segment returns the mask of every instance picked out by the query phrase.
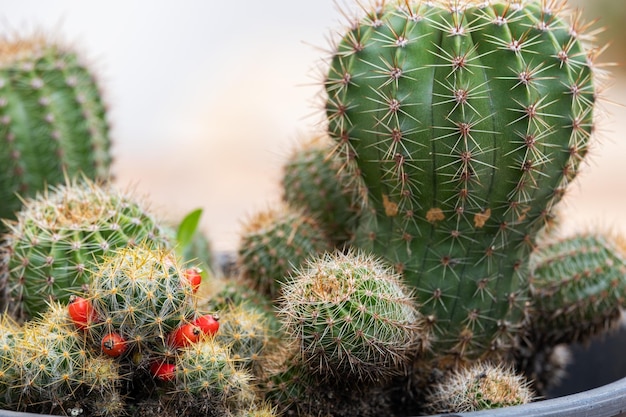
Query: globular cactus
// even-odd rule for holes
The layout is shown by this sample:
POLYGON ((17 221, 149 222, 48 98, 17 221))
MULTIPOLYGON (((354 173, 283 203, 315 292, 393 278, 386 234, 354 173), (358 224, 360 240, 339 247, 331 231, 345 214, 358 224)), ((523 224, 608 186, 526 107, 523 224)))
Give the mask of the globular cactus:
POLYGON ((562 343, 585 342, 591 337, 612 327, 619 322, 622 307, 625 301, 626 269, 626 253, 622 242, 611 237, 598 234, 587 234, 561 239, 541 247, 531 258, 531 271, 530 278, 533 306, 531 317, 532 333, 531 337, 536 345, 553 346, 562 343))
POLYGON ((518 405, 529 403, 535 399, 535 395, 529 387, 529 383, 524 377, 517 374, 513 368, 498 364, 484 363, 478 362, 467 368, 456 370, 448 374, 440 381, 433 386, 426 399, 426 408, 433 413, 458 413, 492 409, 518 405))
MULTIPOLYGON (((0 218, 13 219, 21 204, 20 197, 29 197, 51 185, 64 182, 65 175, 74 176, 80 173, 92 179, 107 179, 109 175, 111 161, 109 131, 105 105, 95 78, 82 58, 69 46, 41 34, 25 37, 5 37, 0 40, 0 202, 0 218)), ((1 232, 5 225, 0 225, 1 232)))
POLYGON ((254 370, 269 344, 272 332, 265 314, 252 306, 248 306, 244 304, 232 305, 221 311, 219 315, 220 327, 219 331, 215 336, 216 341, 229 348, 231 355, 237 362, 237 366, 243 368, 254 370))
POLYGON ((261 375, 258 382, 260 389, 266 400, 275 406, 280 415, 295 415, 305 417, 322 416, 348 417, 355 416, 372 417, 395 414, 397 404, 386 390, 387 386, 380 384, 362 384, 345 378, 329 379, 321 376, 314 370, 315 364, 306 361, 298 345, 285 343, 264 357, 261 375))
POLYGON ((299 210, 285 206, 281 207, 258 212, 245 223, 238 249, 238 262, 242 275, 258 291, 274 299, 279 296, 281 283, 285 281, 291 271, 300 266, 308 256, 333 249, 329 239, 316 221, 299 210))
POLYGON ((17 222, 8 222, 9 231, 2 249, 3 262, 7 264, 5 281, 3 285, 9 310, 13 314, 22 318, 32 317, 46 310, 48 302, 52 300, 66 302, 71 295, 86 290, 95 264, 119 248, 141 243, 157 248, 172 245, 153 215, 129 193, 119 191, 108 185, 99 185, 87 179, 83 178, 69 181, 64 185, 54 186, 46 193, 40 194, 35 198, 26 200, 23 208, 18 214, 17 222))
POLYGON ((315 365, 315 371, 326 376, 348 376, 365 381, 375 381, 403 373, 413 356, 429 345, 429 335, 423 319, 416 309, 415 301, 396 273, 382 261, 363 254, 350 252, 330 254, 309 260, 305 266, 294 273, 292 279, 284 285, 279 314, 287 331, 299 344, 305 360, 315 365))
POLYGON ((362 202, 357 194, 360 188, 358 185, 359 177, 352 175, 345 168, 341 159, 332 152, 332 144, 326 135, 314 137, 296 148, 284 163, 282 181, 283 199, 289 206, 301 209, 318 221, 335 246, 341 246, 350 239, 356 228, 359 213, 362 202))
POLYGON ((118 366, 112 359, 103 357, 90 349, 84 333, 75 329, 67 316, 67 309, 59 304, 53 304, 49 311, 24 325, 14 349, 10 355, 12 365, 16 370, 17 377, 12 386, 14 403, 7 405, 11 409, 47 411, 59 407, 62 412, 80 396, 83 406, 87 407, 117 392, 123 379, 118 366), (66 317, 64 321, 63 311, 66 317))
POLYGON ((551 217, 551 211, 577 173, 594 129, 594 105, 597 94, 593 61, 597 52, 587 45, 586 27, 576 15, 571 18, 563 2, 557 1, 381 1, 351 25, 334 49, 326 79, 328 129, 346 163, 362 176, 370 207, 362 214, 353 245, 384 257, 396 267, 415 290, 420 307, 435 331, 433 349, 441 363, 509 355, 524 325, 525 305, 530 296, 527 279, 529 254, 533 250, 537 233, 551 217))
POLYGON ((184 270, 171 250, 150 248, 146 246, 138 245, 119 249, 111 256, 103 260, 93 274, 88 298, 95 312, 96 322, 89 326, 87 330, 98 345, 108 335, 119 335, 127 347, 129 353, 134 350, 147 355, 168 343, 168 336, 177 328, 191 321, 195 312, 195 302, 192 286, 184 275, 184 270))
POLYGON ((212 408, 202 409, 209 407, 221 407, 232 411, 249 409, 256 399, 251 383, 252 376, 247 371, 237 368, 236 361, 231 355, 229 350, 211 337, 203 337, 200 341, 181 350, 176 357, 176 371, 174 383, 178 394, 184 396, 206 414, 212 408))

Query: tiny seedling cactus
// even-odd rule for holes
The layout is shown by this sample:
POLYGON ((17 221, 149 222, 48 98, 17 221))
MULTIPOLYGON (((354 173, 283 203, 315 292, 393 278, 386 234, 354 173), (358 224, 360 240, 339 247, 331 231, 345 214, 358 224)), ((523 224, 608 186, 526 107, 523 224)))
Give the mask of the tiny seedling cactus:
POLYGON ((456 363, 488 357, 508 357, 524 327, 529 297, 528 260, 537 236, 578 171, 585 156, 594 127, 594 106, 598 93, 593 61, 597 52, 587 44, 586 27, 576 15, 572 19, 562 1, 501 1, 380 1, 349 27, 333 51, 325 83, 328 129, 348 170, 361 174, 369 205, 361 216, 353 245, 391 261, 415 290, 423 314, 429 318, 435 333, 433 348, 439 362, 456 363))
MULTIPOLYGON (((108 178, 111 164, 109 129, 105 107, 95 78, 78 54, 70 47, 41 34, 34 34, 27 37, 3 37, 0 42, 0 218, 13 219, 21 204, 19 196, 28 197, 50 185, 64 182, 64 176, 82 174, 90 178, 103 180, 108 178)), ((0 224, 0 232, 6 227, 0 224)))

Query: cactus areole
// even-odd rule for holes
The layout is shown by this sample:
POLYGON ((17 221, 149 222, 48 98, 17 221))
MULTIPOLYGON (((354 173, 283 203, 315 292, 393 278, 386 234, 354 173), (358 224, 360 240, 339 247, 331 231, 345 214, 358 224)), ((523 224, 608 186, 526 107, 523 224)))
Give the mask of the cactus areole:
POLYGON ((363 215, 354 244, 385 257, 395 265, 415 289, 423 314, 429 318, 436 336, 432 350, 449 358, 473 359, 506 352, 512 346, 523 323, 528 292, 527 275, 528 256, 538 232, 576 174, 587 149, 593 126, 594 89, 592 63, 596 51, 588 48, 579 15, 567 12, 563 1, 379 1, 361 20, 354 23, 337 43, 326 80, 328 128, 347 167, 359 172, 367 189, 369 210, 363 215))

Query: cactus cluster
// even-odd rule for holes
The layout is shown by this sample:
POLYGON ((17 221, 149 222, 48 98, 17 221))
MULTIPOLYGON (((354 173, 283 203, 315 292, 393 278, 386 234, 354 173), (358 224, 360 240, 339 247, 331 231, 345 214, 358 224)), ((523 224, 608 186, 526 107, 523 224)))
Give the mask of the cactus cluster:
POLYGON ((197 231, 202 210, 191 212, 176 229, 164 225, 132 196, 112 188, 106 113, 93 78, 74 54, 41 38, 0 43, 0 144, 0 167, 0 210, 5 232, 0 238, 0 273, 5 311, 0 322, 0 406, 10 409, 64 414, 198 416, 400 416, 497 408, 534 401, 563 373, 566 344, 586 341, 616 324, 624 304, 626 257, 622 240, 596 233, 559 238, 555 220, 557 205, 575 178, 592 144, 602 74, 594 63, 599 51, 579 13, 570 12, 564 0, 376 0, 340 34, 328 60, 324 83, 324 131, 294 150, 283 166, 281 205, 252 215, 245 223, 232 267, 218 272, 207 237, 197 231))

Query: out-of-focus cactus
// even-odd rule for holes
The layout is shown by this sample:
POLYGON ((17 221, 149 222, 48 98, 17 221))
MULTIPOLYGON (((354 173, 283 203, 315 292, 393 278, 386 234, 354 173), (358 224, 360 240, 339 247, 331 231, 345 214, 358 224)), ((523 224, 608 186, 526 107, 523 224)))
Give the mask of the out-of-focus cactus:
POLYGON ((245 223, 238 249, 238 261, 243 277, 249 281, 258 291, 269 296, 274 299, 279 296, 281 283, 285 282, 290 272, 299 267, 309 256, 325 252, 332 249, 332 245, 329 239, 316 221, 299 210, 286 206, 279 208, 258 212, 245 223))
POLYGON ((534 400, 535 396, 524 377, 517 374, 514 369, 501 365, 486 363, 476 363, 468 368, 457 370, 450 373, 433 386, 427 397, 426 406, 432 413, 458 413, 492 409, 529 403, 534 400))
MULTIPOLYGON (((111 161, 109 131, 105 107, 95 78, 81 57, 70 47, 41 34, 26 37, 5 37, 0 40, 0 218, 13 219, 21 204, 19 197, 29 197, 49 186, 64 182, 65 175, 73 176, 81 174, 93 179, 108 179, 111 161)), ((4 225, 0 225, 0 231, 4 230, 4 225)))
POLYGON ((626 255, 623 244, 613 238, 599 234, 589 234, 561 239, 541 247, 531 257, 531 276, 530 281, 532 290, 533 310, 531 315, 532 337, 536 344, 552 346, 561 343, 585 342, 591 337, 614 326, 619 321, 626 296, 626 255))

